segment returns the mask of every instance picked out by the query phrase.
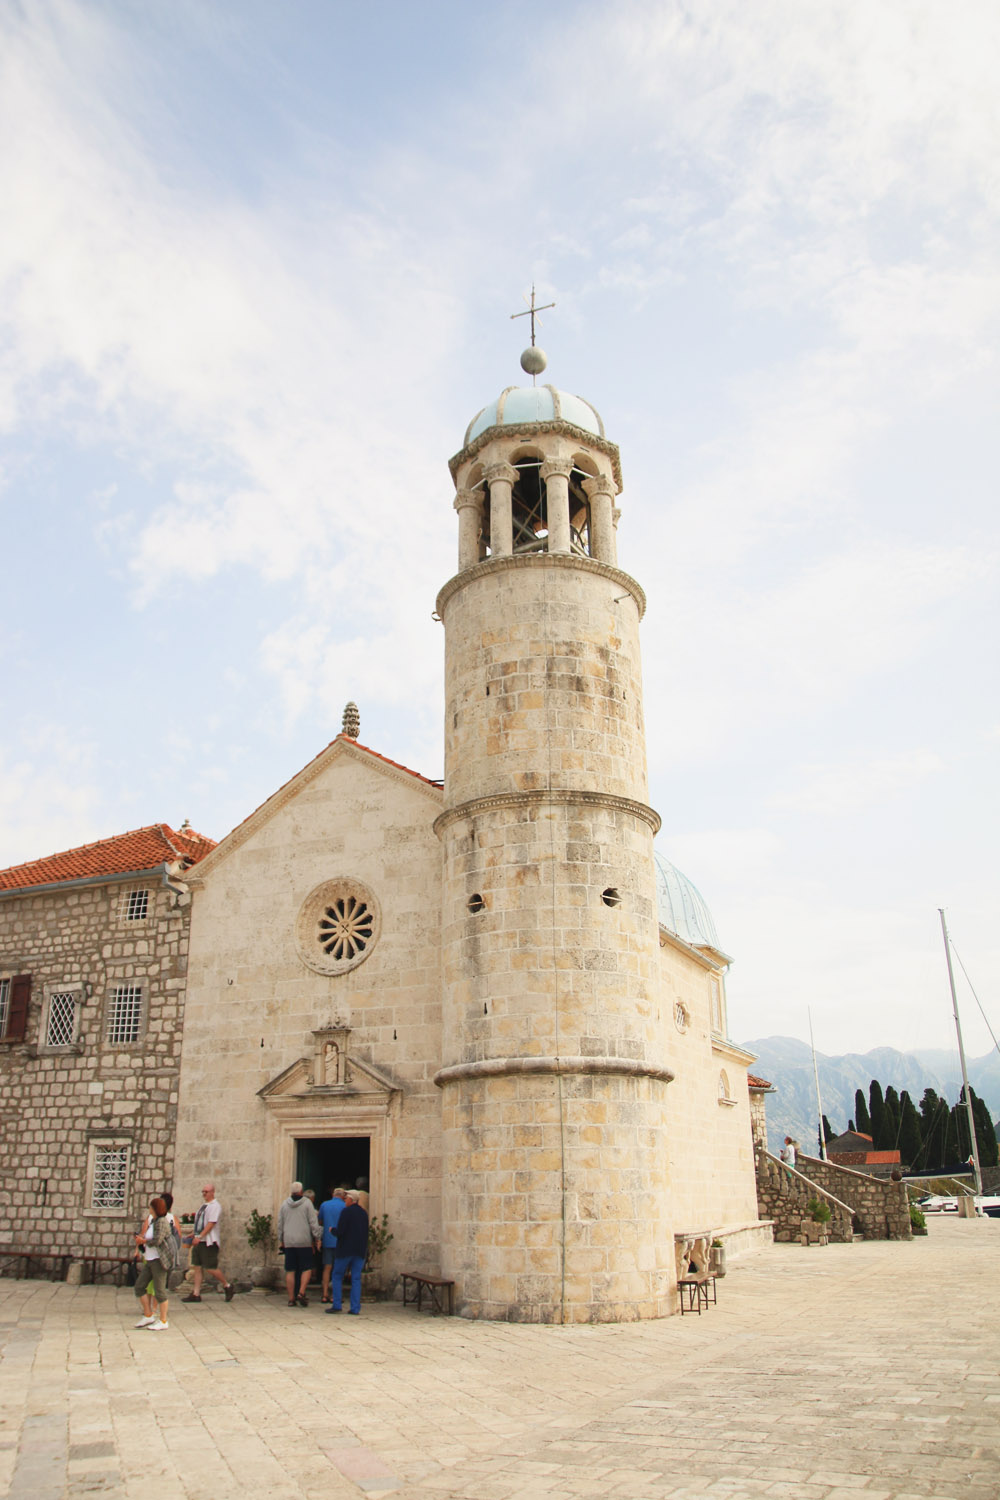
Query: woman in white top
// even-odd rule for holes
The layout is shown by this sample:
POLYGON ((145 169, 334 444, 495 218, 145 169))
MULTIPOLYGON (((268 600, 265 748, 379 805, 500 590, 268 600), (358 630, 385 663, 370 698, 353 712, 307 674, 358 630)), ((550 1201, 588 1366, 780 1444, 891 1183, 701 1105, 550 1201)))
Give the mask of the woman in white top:
POLYGON ((173 1263, 172 1225, 166 1204, 162 1197, 154 1197, 150 1202, 151 1213, 143 1230, 136 1238, 136 1245, 144 1251, 135 1288, 136 1295, 141 1301, 143 1316, 135 1326, 160 1331, 168 1327, 168 1296, 167 1277, 173 1263), (149 1296, 147 1289, 151 1278, 153 1286, 153 1297, 149 1296), (152 1310, 154 1300, 157 1305, 157 1311, 152 1310))

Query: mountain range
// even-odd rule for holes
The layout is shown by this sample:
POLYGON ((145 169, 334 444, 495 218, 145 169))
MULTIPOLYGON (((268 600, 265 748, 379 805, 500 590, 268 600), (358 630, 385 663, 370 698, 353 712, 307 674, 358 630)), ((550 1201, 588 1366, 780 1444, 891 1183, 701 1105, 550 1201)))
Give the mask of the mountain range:
MULTIPOLYGON (((891 1084, 900 1093, 906 1088, 916 1107, 928 1086, 954 1105, 962 1085, 959 1053, 942 1049, 902 1052, 890 1047, 880 1047, 863 1054, 851 1053, 835 1056, 816 1054, 823 1110, 835 1131, 846 1130, 848 1121, 855 1117, 855 1091, 861 1088, 867 1101, 870 1082, 877 1079, 884 1089, 891 1084)), ((750 1071, 770 1081, 777 1092, 767 1096, 768 1146, 776 1153, 786 1134, 798 1140, 807 1153, 816 1154, 818 1139, 816 1093, 810 1045, 792 1037, 774 1036, 740 1043, 758 1057, 750 1071)), ((970 1084, 987 1105, 994 1120, 1000 1113, 1000 1053, 995 1049, 979 1059, 967 1059, 970 1084)))

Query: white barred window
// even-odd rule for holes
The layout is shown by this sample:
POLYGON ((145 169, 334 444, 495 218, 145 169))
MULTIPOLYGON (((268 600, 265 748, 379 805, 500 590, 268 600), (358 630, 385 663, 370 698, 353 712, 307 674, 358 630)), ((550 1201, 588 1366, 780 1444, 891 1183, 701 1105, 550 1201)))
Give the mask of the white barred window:
POLYGON ((126 1208, 129 1154, 129 1146, 124 1144, 101 1145, 96 1143, 93 1148, 93 1165, 90 1207, 95 1210, 120 1211, 126 1208))
POLYGON ((77 1005, 77 993, 70 991, 52 993, 49 1002, 45 1041, 46 1046, 60 1047, 70 1045, 75 1041, 77 1005))
POLYGON ((4 1034, 6 1027, 9 1012, 10 996, 10 978, 0 979, 0 1037, 4 1034))
POLYGON ((109 1007, 107 1041, 112 1045, 121 1045, 133 1043, 139 1040, 142 1021, 142 986, 126 984, 115 986, 112 991, 109 1007))
POLYGON ((149 907, 149 888, 130 888, 123 892, 119 910, 121 923, 131 923, 143 921, 147 918, 149 907))

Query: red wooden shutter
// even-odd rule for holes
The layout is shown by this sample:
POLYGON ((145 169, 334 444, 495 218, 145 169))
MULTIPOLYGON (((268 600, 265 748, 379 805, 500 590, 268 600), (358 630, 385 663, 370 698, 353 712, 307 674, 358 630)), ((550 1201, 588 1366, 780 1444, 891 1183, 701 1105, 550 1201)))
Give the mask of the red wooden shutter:
POLYGON ((23 1041, 26 1032, 31 989, 31 975, 22 975, 11 978, 8 1017, 3 1039, 8 1042, 23 1041))

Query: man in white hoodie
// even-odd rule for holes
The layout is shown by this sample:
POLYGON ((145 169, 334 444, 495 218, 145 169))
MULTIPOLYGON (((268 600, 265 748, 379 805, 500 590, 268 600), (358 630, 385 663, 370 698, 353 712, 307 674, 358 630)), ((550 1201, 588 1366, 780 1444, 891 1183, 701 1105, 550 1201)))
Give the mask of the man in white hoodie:
POLYGON ((278 1226, 279 1247, 284 1254, 288 1306, 309 1306, 306 1291, 311 1278, 314 1254, 319 1245, 321 1233, 318 1217, 314 1206, 310 1199, 304 1196, 302 1182, 292 1182, 289 1197, 283 1202, 279 1211, 278 1226))

